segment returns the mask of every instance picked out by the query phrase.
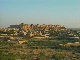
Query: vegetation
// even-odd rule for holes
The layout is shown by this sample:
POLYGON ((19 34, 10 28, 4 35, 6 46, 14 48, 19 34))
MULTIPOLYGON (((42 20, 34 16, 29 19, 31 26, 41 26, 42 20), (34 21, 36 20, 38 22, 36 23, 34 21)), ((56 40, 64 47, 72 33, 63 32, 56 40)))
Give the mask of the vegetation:
POLYGON ((71 60, 75 59, 79 60, 80 58, 80 53, 79 49, 80 51, 80 46, 68 46, 70 47, 66 46, 68 47, 58 45, 63 43, 64 43, 64 44, 69 42, 69 40, 62 40, 64 41, 58 40, 28 40, 28 43, 22 44, 10 44, 4 41, 0 41, 0 59, 3 60, 15 60, 19 59, 24 60, 34 60, 32 59, 39 60, 46 60, 47 58, 47 60, 51 59, 60 60, 64 60, 68 59, 66 60, 71 59, 71 60))

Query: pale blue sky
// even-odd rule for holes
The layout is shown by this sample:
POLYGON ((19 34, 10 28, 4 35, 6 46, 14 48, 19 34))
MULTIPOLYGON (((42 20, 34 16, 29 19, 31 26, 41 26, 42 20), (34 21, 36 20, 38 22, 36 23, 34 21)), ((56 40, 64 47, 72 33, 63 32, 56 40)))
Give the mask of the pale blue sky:
POLYGON ((74 28, 80 28, 80 0, 0 0, 0 27, 9 27, 9 25, 14 24, 26 23, 27 24, 58 24, 63 25, 68 28, 70 27, 71 29, 71 27, 74 28))

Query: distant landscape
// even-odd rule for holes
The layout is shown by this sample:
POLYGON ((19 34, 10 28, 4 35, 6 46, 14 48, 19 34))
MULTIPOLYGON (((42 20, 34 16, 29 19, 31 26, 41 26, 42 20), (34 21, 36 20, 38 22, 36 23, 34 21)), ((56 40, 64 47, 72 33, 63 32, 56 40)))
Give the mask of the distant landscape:
POLYGON ((66 28, 69 29, 76 30, 80 30, 80 28, 66 28))
POLYGON ((80 60, 80 0, 0 0, 0 60, 80 60))
POLYGON ((41 24, 43 25, 39 24, 35 24, 37 25, 32 24, 28 24, 20 23, 22 24, 12 25, 11 25, 7 28, 0 28, 0 59, 3 60, 80 60, 80 30, 77 28, 66 28, 65 26, 59 25, 54 25, 50 24, 52 25, 41 24))

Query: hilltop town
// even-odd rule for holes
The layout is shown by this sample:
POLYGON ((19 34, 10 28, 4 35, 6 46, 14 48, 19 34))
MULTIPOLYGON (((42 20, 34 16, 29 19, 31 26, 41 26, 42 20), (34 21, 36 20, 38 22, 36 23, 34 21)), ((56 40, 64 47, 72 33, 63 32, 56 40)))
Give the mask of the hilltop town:
POLYGON ((0 28, 0 59, 3 60, 80 60, 80 50, 79 52, 80 48, 80 30, 76 30, 68 29, 64 26, 62 25, 58 25, 48 24, 50 25, 42 24, 28 24, 20 23, 22 24, 15 25, 11 25, 7 28, 0 28))
POLYGON ((18 25, 10 25, 10 27, 6 28, 0 28, 0 38, 5 38, 3 39, 7 38, 11 38, 15 39, 18 38, 16 39, 23 38, 30 38, 43 39, 41 38, 45 39, 43 38, 56 39, 60 39, 58 40, 65 39, 75 39, 79 40, 80 38, 80 31, 78 30, 65 29, 67 28, 62 25, 51 25, 53 24, 48 25, 42 24, 43 25, 38 24, 34 25, 35 24, 26 24, 22 23, 18 25))

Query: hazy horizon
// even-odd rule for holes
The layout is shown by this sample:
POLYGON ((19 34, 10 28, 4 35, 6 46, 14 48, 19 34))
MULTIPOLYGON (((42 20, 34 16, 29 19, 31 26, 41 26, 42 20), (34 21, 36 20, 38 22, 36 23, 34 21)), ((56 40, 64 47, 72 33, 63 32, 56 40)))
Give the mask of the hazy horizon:
POLYGON ((56 24, 63 25, 67 28, 80 28, 79 25, 80 27, 80 22, 79 24, 80 20, 80 0, 0 0, 0 28, 10 27, 8 26, 15 24, 13 25, 22 23, 29 24, 53 24, 58 25, 56 24))

